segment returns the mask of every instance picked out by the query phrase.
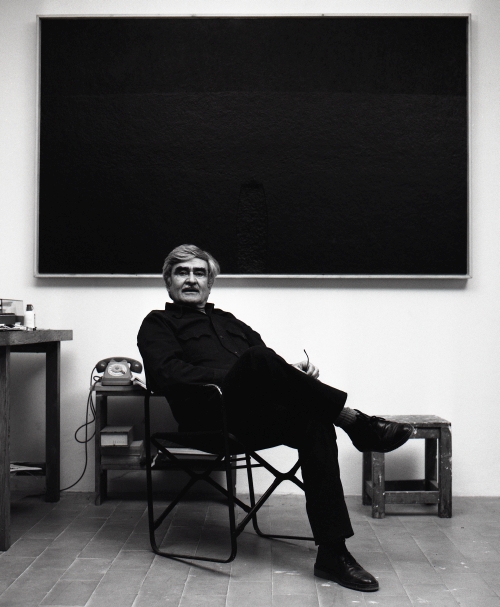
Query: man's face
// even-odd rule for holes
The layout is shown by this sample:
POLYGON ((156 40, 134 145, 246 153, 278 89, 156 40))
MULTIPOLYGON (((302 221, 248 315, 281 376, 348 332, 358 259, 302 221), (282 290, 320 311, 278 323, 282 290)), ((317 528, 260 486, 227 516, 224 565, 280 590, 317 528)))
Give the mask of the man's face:
POLYGON ((174 303, 179 304, 186 305, 203 309, 208 299, 210 292, 210 288, 208 284, 208 264, 205 260, 194 258, 193 259, 179 263, 173 266, 171 277, 171 283, 168 289, 169 294, 174 303))

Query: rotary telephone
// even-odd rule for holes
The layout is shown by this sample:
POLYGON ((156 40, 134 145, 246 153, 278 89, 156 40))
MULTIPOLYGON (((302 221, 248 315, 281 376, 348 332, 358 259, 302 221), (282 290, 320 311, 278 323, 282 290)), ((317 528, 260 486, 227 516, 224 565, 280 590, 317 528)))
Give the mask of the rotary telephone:
POLYGON ((136 373, 142 373, 142 364, 134 359, 117 356, 101 360, 96 365, 96 371, 103 374, 101 384, 104 385, 131 385, 133 381, 132 371, 136 373))

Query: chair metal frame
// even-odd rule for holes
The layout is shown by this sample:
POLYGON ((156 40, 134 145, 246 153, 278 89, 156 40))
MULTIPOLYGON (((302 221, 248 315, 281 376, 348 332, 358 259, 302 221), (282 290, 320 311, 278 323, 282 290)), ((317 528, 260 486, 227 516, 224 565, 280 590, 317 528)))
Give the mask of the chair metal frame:
POLYGON ((279 471, 253 450, 249 449, 233 434, 228 431, 227 422, 222 392, 216 384, 207 384, 205 388, 219 391, 222 419, 222 429, 218 431, 194 432, 158 432, 151 435, 150 398, 155 395, 148 389, 145 398, 145 432, 148 522, 151 547, 155 554, 174 559, 206 561, 221 563, 231 562, 237 555, 237 539, 251 520, 256 533, 266 539, 315 540, 311 537, 264 533, 258 526, 257 513, 280 484, 288 479, 304 491, 303 482, 295 476, 300 466, 300 459, 286 472, 279 471), (156 531, 167 517, 196 482, 205 481, 224 495, 227 499, 231 551, 228 558, 221 558, 165 551, 159 547, 156 538, 156 531), (182 470, 188 474, 189 480, 159 516, 154 516, 152 445, 167 458, 166 464, 156 468, 163 470, 182 470), (195 465, 198 470, 202 468, 202 472, 192 469, 194 461, 179 458, 161 441, 165 440, 183 446, 191 447, 198 442, 205 443, 219 444, 221 448, 205 451, 216 457, 203 462, 196 460, 195 465), (263 467, 274 476, 274 480, 257 502, 255 498, 252 470, 255 467, 263 467), (237 469, 247 469, 250 504, 245 503, 235 495, 232 474, 237 469), (214 471, 225 471, 226 489, 209 475, 214 471), (235 506, 239 507, 247 514, 238 524, 236 521, 235 506))

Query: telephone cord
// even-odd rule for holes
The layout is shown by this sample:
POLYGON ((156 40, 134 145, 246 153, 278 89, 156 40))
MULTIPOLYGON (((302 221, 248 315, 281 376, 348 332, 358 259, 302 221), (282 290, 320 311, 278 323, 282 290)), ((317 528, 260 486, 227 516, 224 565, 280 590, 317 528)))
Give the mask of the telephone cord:
POLYGON ((96 384, 100 377, 94 377, 93 374, 96 367, 94 367, 91 372, 89 393, 87 401, 86 414, 86 421, 74 432, 74 437, 77 442, 85 445, 85 462, 83 471, 78 479, 71 485, 60 490, 62 492, 67 490, 73 487, 81 481, 85 474, 88 466, 88 443, 95 437, 95 430, 89 438, 89 426, 95 422, 96 416, 96 410, 92 395, 96 384), (81 440, 78 437, 78 433, 85 427, 85 438, 81 440), (91 415, 91 419, 89 421, 89 411, 91 415))

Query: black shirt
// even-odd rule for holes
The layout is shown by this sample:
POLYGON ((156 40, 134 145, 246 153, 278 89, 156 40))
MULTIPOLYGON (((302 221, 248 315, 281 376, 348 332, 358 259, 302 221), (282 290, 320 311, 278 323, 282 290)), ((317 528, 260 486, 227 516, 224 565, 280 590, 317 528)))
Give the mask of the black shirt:
POLYGON ((260 335, 230 313, 214 308, 213 304, 206 304, 205 313, 195 308, 174 304, 166 303, 165 310, 154 310, 147 315, 142 324, 138 334, 138 345, 145 366, 148 383, 153 390, 167 395, 173 390, 184 385, 201 385, 211 383, 221 385, 226 374, 242 353, 252 346, 265 346, 260 335))

